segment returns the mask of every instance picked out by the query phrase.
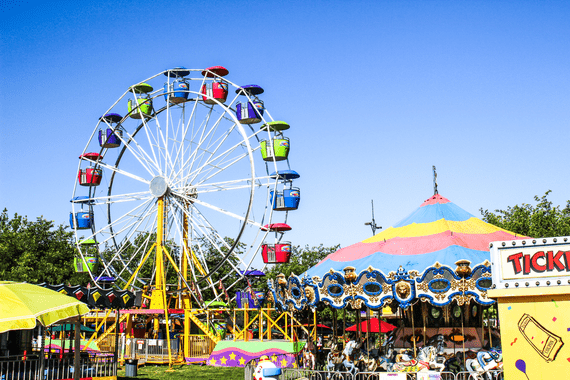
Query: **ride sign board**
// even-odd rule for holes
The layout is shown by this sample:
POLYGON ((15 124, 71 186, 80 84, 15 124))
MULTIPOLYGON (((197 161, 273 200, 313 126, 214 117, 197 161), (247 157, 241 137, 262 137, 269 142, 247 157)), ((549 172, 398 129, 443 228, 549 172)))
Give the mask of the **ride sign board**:
POLYGON ((552 238, 519 240, 510 242, 491 242, 492 270, 493 282, 496 288, 507 288, 511 286, 520 287, 553 286, 570 284, 570 243, 568 237, 552 238))
POLYGON ((568 379, 568 364, 570 360, 570 324, 567 317, 570 313, 570 237, 557 237, 494 242, 490 244, 491 252, 493 286, 488 292, 488 297, 497 299, 501 329, 501 344, 503 352, 503 361, 504 377, 511 379, 553 380, 568 379))

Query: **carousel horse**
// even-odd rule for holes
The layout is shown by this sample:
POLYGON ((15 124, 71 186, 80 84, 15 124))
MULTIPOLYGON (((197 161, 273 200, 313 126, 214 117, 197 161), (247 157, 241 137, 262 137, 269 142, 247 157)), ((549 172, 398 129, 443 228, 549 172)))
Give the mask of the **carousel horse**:
POLYGON ((470 351, 466 352, 459 351, 448 358, 445 362, 445 367, 444 371, 449 372, 455 373, 467 371, 464 366, 464 362, 468 361, 469 359, 476 358, 476 354, 470 351))
POLYGON ((417 358, 418 362, 423 363, 427 363, 429 369, 435 369, 440 372, 444 370, 445 366, 443 361, 439 360, 437 352, 438 352, 437 348, 433 346, 427 346, 420 349, 417 358))
POLYGON ((420 349, 417 357, 418 361, 426 362, 429 363, 430 369, 436 369, 440 372, 444 370, 445 366, 446 357, 444 356, 445 338, 442 334, 438 334, 431 337, 428 341, 427 346, 420 349))
POLYGON ((358 369, 354 363, 353 357, 355 352, 360 346, 353 338, 348 343, 347 342, 343 351, 343 357, 344 359, 343 364, 347 371, 351 373, 354 377, 358 373, 358 369))
POLYGON ((378 365, 379 354, 378 349, 372 348, 370 342, 363 338, 363 340, 360 344, 360 353, 354 363, 359 367, 361 371, 370 372, 374 372, 378 365))
POLYGON ((315 368, 315 356, 313 352, 305 348, 303 354, 303 368, 307 369, 311 369, 314 370, 315 368))
POLYGON ((343 361, 342 352, 338 349, 338 345, 334 344, 331 348, 330 352, 327 356, 327 360, 326 371, 328 372, 327 379, 331 379, 331 372, 335 372, 340 370, 340 367, 343 361))
MULTIPOLYGON (((424 361, 414 359, 410 351, 402 349, 399 354, 396 355, 396 361, 393 366, 392 369, 393 372, 416 372, 425 371, 429 370, 429 363, 424 361)), ((426 355, 424 354, 422 357, 426 355)))
POLYGON ((437 353, 438 357, 439 356, 443 355, 446 344, 445 343, 445 336, 442 334, 436 334, 429 339, 428 344, 428 345, 436 347, 437 353))
POLYGON ((465 365, 467 370, 469 371, 471 377, 475 379, 483 379, 492 380, 492 374, 487 371, 495 370, 501 367, 502 361, 502 354, 499 352, 493 350, 491 351, 481 351, 477 353, 476 359, 471 359, 467 360, 465 365))
POLYGON ((378 365, 378 354, 374 355, 373 352, 377 350, 372 350, 370 351, 372 352, 368 353, 361 351, 357 361, 361 369, 362 370, 366 372, 373 372, 377 369, 378 365))
POLYGON ((394 346, 395 336, 392 334, 387 337, 382 346, 382 350, 383 354, 378 360, 378 366, 384 369, 384 371, 391 372, 395 359, 396 352, 394 346))

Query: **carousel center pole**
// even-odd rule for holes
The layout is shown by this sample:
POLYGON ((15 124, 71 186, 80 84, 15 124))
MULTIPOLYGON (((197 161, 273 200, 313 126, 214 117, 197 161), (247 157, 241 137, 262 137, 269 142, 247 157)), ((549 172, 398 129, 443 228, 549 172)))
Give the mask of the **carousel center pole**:
POLYGON ((356 314, 357 332, 357 341, 360 341, 361 337, 361 313, 359 308, 357 311, 356 309, 356 314))
POLYGON ((370 310, 367 306, 366 313, 367 324, 366 329, 366 343, 367 357, 369 360, 370 350, 370 343, 369 339, 370 329, 370 310))
POLYGON ((411 306, 410 315, 411 313, 412 327, 412 333, 413 345, 413 349, 414 357, 416 357, 417 356, 416 347, 415 325, 414 321, 414 318, 413 303, 411 306))
POLYGON ((346 308, 344 308, 343 311, 343 349, 345 345, 346 335, 346 308))
MULTIPOLYGON (((337 343, 336 338, 337 340, 337 309, 335 308, 333 308, 333 345, 337 343)), ((331 348, 332 350, 332 345, 331 348)))

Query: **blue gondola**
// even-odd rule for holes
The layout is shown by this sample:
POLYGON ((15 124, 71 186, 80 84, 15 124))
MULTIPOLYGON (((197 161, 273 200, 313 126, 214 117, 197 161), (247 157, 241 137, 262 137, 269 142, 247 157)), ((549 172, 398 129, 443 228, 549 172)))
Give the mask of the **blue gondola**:
POLYGON ((179 104, 187 101, 189 93, 190 87, 189 82, 183 77, 189 75, 190 71, 183 67, 177 67, 165 72, 164 75, 170 78, 175 78, 174 82, 169 81, 164 84, 164 96, 165 100, 170 102, 174 104, 179 104))
POLYGON ((300 201, 300 188, 289 188, 282 191, 270 191, 271 201, 273 205, 273 210, 280 211, 285 211, 294 210, 298 209, 300 201))
POLYGON ((280 211, 297 210, 300 202, 300 189, 296 187, 292 187, 292 181, 301 177, 298 173, 292 170, 283 170, 271 174, 271 178, 278 179, 282 184, 289 186, 281 190, 275 189, 270 191, 270 198, 273 206, 273 210, 280 211))
POLYGON ((87 196, 79 196, 74 198, 69 202, 77 203, 81 205, 81 211, 79 211, 74 214, 70 212, 70 227, 73 229, 90 229, 92 225, 93 215, 90 207, 88 211, 84 211, 83 208, 84 205, 91 206, 92 203, 87 196))

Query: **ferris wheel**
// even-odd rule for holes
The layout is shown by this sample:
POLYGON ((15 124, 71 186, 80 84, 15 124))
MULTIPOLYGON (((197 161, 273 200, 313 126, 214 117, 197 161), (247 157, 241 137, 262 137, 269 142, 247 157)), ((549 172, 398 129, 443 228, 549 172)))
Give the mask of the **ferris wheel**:
POLYGON ((291 182, 300 176, 289 167, 290 140, 284 135, 290 124, 274 120, 259 97, 265 91, 258 85, 238 86, 225 78, 229 71, 220 65, 205 69, 190 69, 179 67, 162 72, 129 87, 100 118, 79 158, 78 174, 74 185, 70 218, 78 252, 74 262, 75 271, 88 273, 92 283, 101 288, 113 285, 127 289, 153 287, 188 290, 200 305, 222 299, 225 292, 238 284, 248 270, 259 264, 260 255, 264 264, 288 262, 292 244, 283 241, 283 233, 291 228, 286 224, 288 211, 298 209, 301 193, 291 182))

